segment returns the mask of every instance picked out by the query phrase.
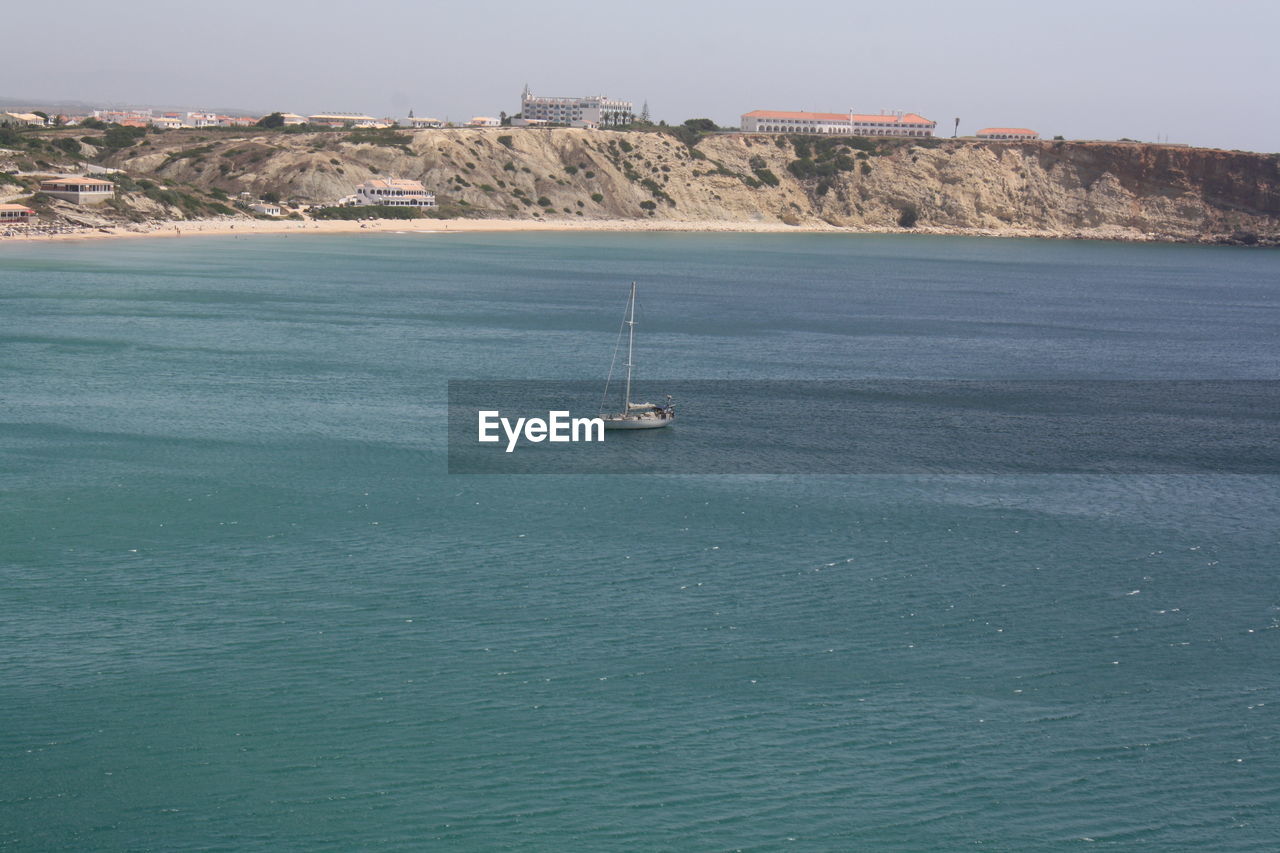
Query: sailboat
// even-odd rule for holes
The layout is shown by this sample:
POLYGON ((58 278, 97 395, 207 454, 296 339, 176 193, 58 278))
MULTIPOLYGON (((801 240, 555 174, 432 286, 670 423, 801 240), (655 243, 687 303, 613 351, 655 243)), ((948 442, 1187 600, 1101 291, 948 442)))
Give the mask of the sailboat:
MULTIPOLYGON (((620 412, 604 413, 605 402, 608 398, 609 385, 612 381, 612 363, 601 406, 601 416, 605 429, 647 429, 665 427, 674 420, 675 414, 671 395, 667 395, 664 404, 636 403, 631 402, 631 394, 635 329, 636 283, 632 281, 628 304, 623 321, 628 337, 625 384, 622 399, 622 408, 620 412)), ((618 350, 615 346, 615 363, 618 350)))

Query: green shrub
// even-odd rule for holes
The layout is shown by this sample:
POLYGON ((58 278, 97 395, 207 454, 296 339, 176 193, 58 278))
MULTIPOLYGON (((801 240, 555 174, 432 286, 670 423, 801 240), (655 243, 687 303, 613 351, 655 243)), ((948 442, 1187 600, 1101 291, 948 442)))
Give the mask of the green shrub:
POLYGON ((787 168, 795 177, 802 180, 811 177, 815 176, 817 167, 813 160, 808 157, 803 157, 789 163, 787 168))
POLYGON ((548 198, 544 196, 540 196, 537 200, 537 204, 543 207, 548 208, 552 206, 552 204, 548 198))
POLYGON ((113 124, 104 134, 100 144, 104 147, 114 150, 122 149, 134 145, 146 132, 145 128, 131 127, 125 127, 113 124))
POLYGON ((648 211, 652 211, 656 209, 656 203, 652 201, 642 201, 639 206, 643 209, 648 211))
POLYGON ((340 207, 325 207, 311 212, 314 219, 340 220, 387 219, 414 219, 423 218, 423 213, 419 208, 377 205, 340 207))
POLYGON ((513 149, 513 137, 509 135, 502 135, 497 138, 498 143, 510 149, 513 149))
POLYGON ((916 225, 919 218, 919 209, 913 204, 909 203, 901 209, 898 221, 899 226, 905 228, 912 228, 916 225))
POLYGON ((570 165, 565 167, 564 171, 570 175, 574 175, 578 172, 578 168, 574 165, 570 165))
POLYGON ((351 131, 346 137, 346 141, 357 144, 369 144, 382 147, 396 147, 406 153, 413 153, 409 147, 410 137, 398 132, 392 128, 366 128, 351 131))
POLYGON ((754 169, 754 173, 760 182, 769 186, 774 187, 779 186, 780 181, 772 171, 766 168, 754 169))
POLYGON ((602 203, 604 200, 604 196, 600 193, 592 193, 590 197, 592 201, 598 203, 602 203))
POLYGON ((634 146, 628 141, 624 139, 625 140, 619 140, 619 146, 623 152, 628 153, 634 150, 634 146))

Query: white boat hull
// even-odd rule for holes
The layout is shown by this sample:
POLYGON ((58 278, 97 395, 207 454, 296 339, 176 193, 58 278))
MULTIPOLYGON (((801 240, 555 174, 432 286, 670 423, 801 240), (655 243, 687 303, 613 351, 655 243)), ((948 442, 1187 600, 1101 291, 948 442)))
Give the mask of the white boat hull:
POLYGON ((631 417, 604 417, 604 426, 605 430, 616 429, 650 429, 664 427, 673 422, 674 417, 656 417, 635 416, 631 417))

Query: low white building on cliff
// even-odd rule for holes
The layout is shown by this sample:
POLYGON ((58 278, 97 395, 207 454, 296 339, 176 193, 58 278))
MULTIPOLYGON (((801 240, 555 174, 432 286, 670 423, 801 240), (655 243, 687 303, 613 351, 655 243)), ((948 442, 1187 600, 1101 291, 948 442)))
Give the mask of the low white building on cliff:
POLYGON ((914 113, 897 112, 876 114, 838 113, 825 113, 794 111, 755 110, 741 116, 741 130, 745 132, 854 135, 859 136, 932 137, 937 123, 914 113))
POLYGON ((389 126, 391 122, 384 122, 374 117, 362 114, 350 113, 323 113, 308 116, 308 122, 314 125, 325 126, 337 129, 346 128, 375 128, 389 126))

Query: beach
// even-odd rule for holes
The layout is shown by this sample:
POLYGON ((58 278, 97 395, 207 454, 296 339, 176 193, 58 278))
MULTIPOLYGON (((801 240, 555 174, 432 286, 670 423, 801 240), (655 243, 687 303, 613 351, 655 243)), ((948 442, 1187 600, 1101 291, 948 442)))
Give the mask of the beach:
POLYGON ((351 220, 261 220, 221 218, 173 221, 100 227, 85 227, 51 233, 30 232, 0 233, 0 243, 141 238, 145 237, 176 238, 196 236, 321 235, 376 233, 561 232, 639 232, 914 234, 1008 238, 1093 239, 1132 242, 1186 242, 1176 237, 1111 226, 1090 229, 972 228, 921 225, 913 228, 838 226, 810 222, 793 226, 779 221, 667 220, 644 219, 544 220, 489 218, 481 219, 351 220))

